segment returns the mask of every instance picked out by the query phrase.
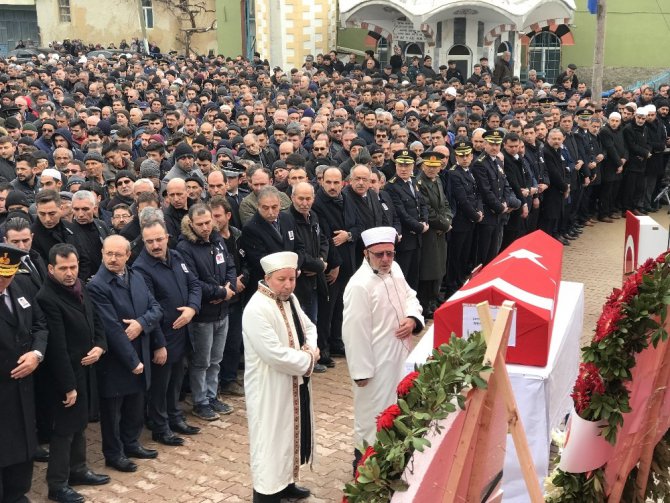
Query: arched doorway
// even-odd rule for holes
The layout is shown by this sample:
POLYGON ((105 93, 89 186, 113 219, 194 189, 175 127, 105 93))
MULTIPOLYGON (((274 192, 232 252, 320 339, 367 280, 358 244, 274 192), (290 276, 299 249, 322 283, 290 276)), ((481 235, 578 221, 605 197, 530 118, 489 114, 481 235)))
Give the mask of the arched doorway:
POLYGON ((467 46, 458 44, 451 47, 448 53, 448 60, 452 60, 456 62, 456 66, 464 78, 468 78, 471 73, 472 61, 472 54, 470 50, 467 46))
POLYGON ((529 60, 529 68, 537 71, 539 76, 543 77, 546 82, 554 83, 560 72, 561 50, 561 43, 560 39, 556 34, 549 31, 542 31, 535 34, 530 41, 528 52, 529 60))

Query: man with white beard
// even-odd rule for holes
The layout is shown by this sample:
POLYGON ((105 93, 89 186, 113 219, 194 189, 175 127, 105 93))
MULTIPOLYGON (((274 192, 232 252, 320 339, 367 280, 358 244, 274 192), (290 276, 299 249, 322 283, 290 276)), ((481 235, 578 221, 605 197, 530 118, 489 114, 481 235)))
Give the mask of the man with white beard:
POLYGON ((420 332, 424 325, 421 306, 414 291, 408 284, 398 264, 394 262, 397 233, 393 227, 377 227, 364 231, 361 235, 365 248, 363 263, 347 284, 344 294, 344 305, 342 335, 346 350, 348 367, 353 382, 354 403, 355 467, 360 457, 363 440, 371 445, 375 441, 376 429, 375 417, 383 410, 397 401, 396 386, 403 376, 404 363, 410 353, 411 335, 420 332))
POLYGON ((266 275, 244 310, 242 323, 245 354, 245 390, 249 430, 254 503, 278 503, 284 498, 307 498, 311 494, 308 489, 296 486, 300 466, 312 461, 314 450, 314 427, 311 412, 311 388, 309 378, 319 358, 316 327, 302 310, 294 292, 299 255, 292 252, 278 252, 263 257, 260 263, 266 275))

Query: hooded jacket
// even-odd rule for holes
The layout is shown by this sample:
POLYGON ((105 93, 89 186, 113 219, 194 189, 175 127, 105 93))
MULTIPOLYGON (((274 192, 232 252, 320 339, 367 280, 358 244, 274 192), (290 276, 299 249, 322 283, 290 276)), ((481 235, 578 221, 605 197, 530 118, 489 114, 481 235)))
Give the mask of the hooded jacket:
POLYGON ((200 311, 193 319, 194 322, 210 323, 224 319, 228 314, 228 302, 224 301, 213 305, 211 301, 225 299, 226 293, 225 284, 230 283, 231 290, 236 291, 236 272, 234 259, 216 229, 213 229, 208 242, 204 241, 194 232, 189 216, 185 216, 182 221, 181 232, 177 245, 177 249, 183 257, 189 270, 197 276, 202 292, 202 301, 200 311))

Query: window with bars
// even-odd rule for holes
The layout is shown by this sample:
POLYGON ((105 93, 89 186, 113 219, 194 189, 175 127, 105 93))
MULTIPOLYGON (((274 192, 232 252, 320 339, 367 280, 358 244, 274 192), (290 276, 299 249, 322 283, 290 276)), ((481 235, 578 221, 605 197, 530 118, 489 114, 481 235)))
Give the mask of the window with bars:
POLYGON ((153 11, 152 0, 141 0, 143 13, 144 15, 145 27, 148 29, 152 29, 154 26, 154 18, 153 11))
POLYGON ((70 23, 71 19, 70 0, 59 0, 59 19, 61 23, 70 23))

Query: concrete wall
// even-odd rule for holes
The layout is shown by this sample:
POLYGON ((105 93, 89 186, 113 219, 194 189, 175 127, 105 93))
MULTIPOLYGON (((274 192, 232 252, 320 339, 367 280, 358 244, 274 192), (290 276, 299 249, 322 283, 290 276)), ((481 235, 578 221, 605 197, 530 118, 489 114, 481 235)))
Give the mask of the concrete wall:
MULTIPOLYGON (((129 43, 132 37, 141 37, 141 32, 137 0, 117 0, 113 2, 93 2, 85 0, 70 0, 71 12, 71 23, 61 23, 59 19, 58 0, 40 0, 35 2, 42 41, 45 45, 55 40, 72 39, 80 39, 87 43, 100 43, 105 46, 113 41, 117 46, 124 37, 129 43)), ((153 8, 154 18, 154 28, 147 30, 147 38, 158 45, 164 53, 176 49, 181 52, 182 47, 174 38, 179 32, 178 22, 173 15, 154 2, 153 8)), ((217 50, 216 30, 202 34, 198 34, 193 37, 193 49, 199 53, 206 53, 210 49, 217 50)), ((203 16, 201 25, 209 25, 214 18, 214 13, 207 18, 203 16)), ((209 0, 214 8, 216 0, 209 0)))
MULTIPOLYGON (((661 69, 667 69, 668 65, 667 49, 670 45, 670 1, 664 0, 607 0, 608 11, 607 22, 605 67, 645 67, 661 69)), ((595 33, 596 16, 589 13, 586 7, 588 0, 578 0, 572 30, 575 40, 575 45, 571 47, 564 47, 562 60, 564 64, 573 63, 584 67, 592 65, 595 33)))

